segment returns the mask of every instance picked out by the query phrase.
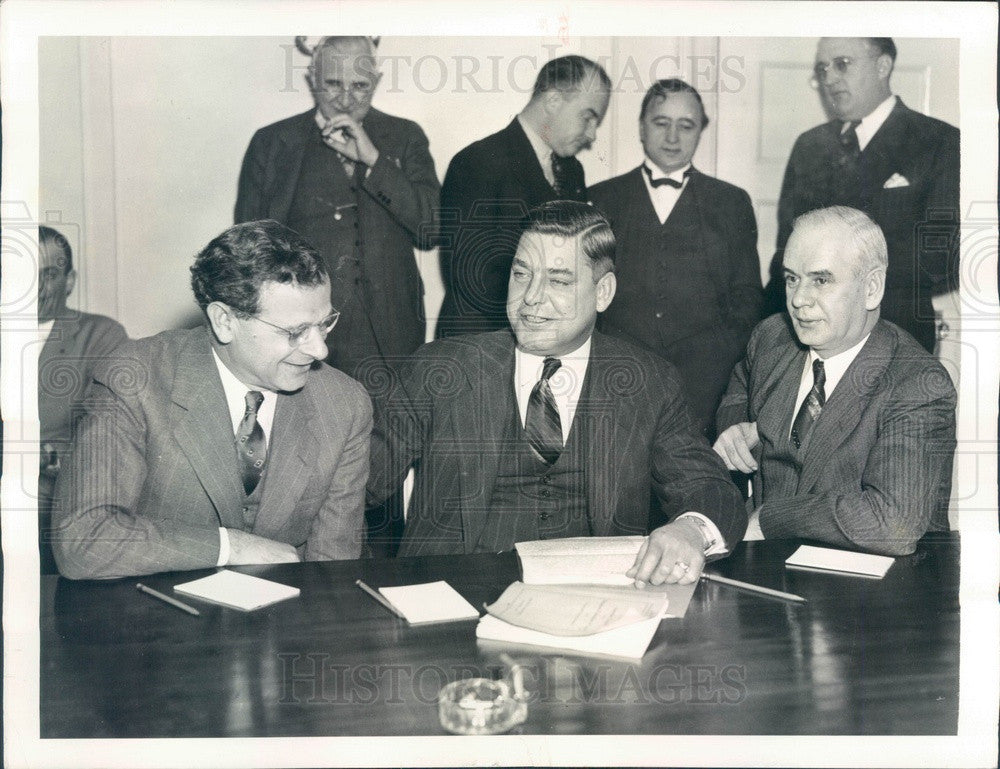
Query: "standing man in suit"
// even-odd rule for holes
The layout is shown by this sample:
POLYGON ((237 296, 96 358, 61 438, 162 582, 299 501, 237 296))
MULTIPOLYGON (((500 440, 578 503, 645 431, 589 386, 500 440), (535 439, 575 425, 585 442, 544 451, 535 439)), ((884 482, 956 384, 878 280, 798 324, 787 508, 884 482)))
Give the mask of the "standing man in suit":
POLYGON ((956 393, 944 368, 905 331, 878 316, 886 279, 887 245, 880 229, 865 213, 842 206, 809 212, 796 220, 785 251, 784 268, 788 315, 773 315, 754 329, 744 361, 736 368, 718 413, 719 437, 714 447, 731 470, 753 474, 753 508, 746 538, 809 538, 838 547, 895 555, 910 554, 926 530, 946 530, 955 437, 956 393))
POLYGON ((645 157, 642 165, 627 173, 596 185, 589 192, 590 198, 609 220, 617 241, 616 272, 618 287, 616 299, 601 317, 600 331, 632 340, 664 357, 677 367, 698 429, 710 439, 714 438, 715 412, 734 366, 741 358, 751 331, 761 317, 762 298, 755 218, 749 195, 740 188, 701 173, 690 164, 708 120, 699 92, 681 79, 668 79, 656 81, 644 96, 639 119, 639 134, 645 157))
POLYGON ((584 171, 575 154, 591 146, 608 107, 611 84, 606 72, 596 63, 576 54, 549 60, 538 73, 530 101, 506 128, 466 147, 453 158, 446 174, 441 197, 441 260, 445 293, 436 328, 437 338, 505 328, 507 281, 525 215, 531 209, 554 199, 586 201, 584 171))
POLYGON ((363 543, 363 494, 368 471, 371 406, 363 387, 346 375, 325 365, 325 340, 339 318, 331 306, 329 281, 319 253, 296 233, 272 220, 236 225, 218 236, 198 255, 191 270, 194 294, 207 319, 207 328, 168 332, 119 346, 115 358, 96 366, 72 453, 57 483, 53 546, 60 573, 71 578, 107 578, 235 564, 357 558, 363 543))
POLYGON ((94 367, 127 338, 124 328, 116 321, 102 315, 69 310, 67 300, 75 285, 76 273, 73 267, 71 246, 61 233, 47 226, 39 226, 39 271, 38 324, 42 343, 38 363, 38 408, 40 427, 40 465, 38 495, 40 522, 39 530, 43 573, 56 571, 49 544, 52 496, 62 459, 72 447, 74 422, 81 412, 81 404, 94 367))
POLYGON ((633 345, 593 332, 597 314, 609 305, 615 293, 614 236, 607 222, 592 206, 560 200, 535 208, 518 246, 510 276, 507 314, 512 328, 433 342, 416 353, 409 370, 383 396, 373 440, 369 499, 377 502, 416 463, 416 479, 400 555, 508 551, 517 541, 559 537, 650 534, 628 575, 640 583, 691 582, 699 576, 706 557, 724 554, 742 537, 746 520, 740 496, 708 444, 693 432, 675 370, 669 363, 633 345), (654 493, 670 522, 651 520, 650 493, 654 493))
POLYGON ((320 251, 331 280, 333 306, 342 313, 336 335, 327 340, 329 363, 351 375, 369 356, 391 358, 410 354, 426 340, 423 288, 413 250, 434 246, 434 217, 439 201, 439 184, 425 134, 415 122, 388 115, 370 106, 380 80, 373 39, 365 37, 326 37, 315 47, 307 77, 317 108, 265 127, 255 132, 242 163, 235 214, 236 222, 273 218, 295 230, 320 251))
POLYGON ((890 81, 897 50, 891 38, 822 38, 817 48, 814 81, 834 119, 798 137, 786 169, 779 204, 779 230, 769 292, 773 311, 780 311, 783 280, 780 261, 795 218, 805 212, 826 206, 843 205, 863 210, 881 227, 888 245, 888 265, 882 315, 914 336, 931 353, 934 349, 936 337, 932 296, 957 288, 959 233, 959 131, 952 126, 909 109, 891 92, 890 81))

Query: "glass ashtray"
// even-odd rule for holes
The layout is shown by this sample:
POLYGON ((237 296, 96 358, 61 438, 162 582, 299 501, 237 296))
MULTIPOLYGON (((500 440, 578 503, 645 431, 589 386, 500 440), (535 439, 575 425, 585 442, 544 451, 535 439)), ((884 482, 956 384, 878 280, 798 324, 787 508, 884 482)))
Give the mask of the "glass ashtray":
POLYGON ((527 703, 514 697, 509 681, 473 678, 453 682, 440 689, 438 706, 440 722, 443 728, 454 734, 469 735, 483 735, 500 734, 524 722, 527 716, 527 703))

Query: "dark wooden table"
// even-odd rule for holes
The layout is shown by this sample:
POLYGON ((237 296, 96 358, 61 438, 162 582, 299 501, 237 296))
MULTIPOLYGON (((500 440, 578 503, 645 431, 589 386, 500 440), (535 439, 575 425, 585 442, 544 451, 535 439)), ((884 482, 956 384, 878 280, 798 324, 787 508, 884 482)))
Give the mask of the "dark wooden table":
MULTIPOLYGON (((716 584, 700 583, 684 619, 664 620, 641 664, 476 642, 474 621, 410 628, 353 586, 356 578, 378 587, 445 579, 475 605, 494 600, 519 575, 516 555, 506 554, 245 567, 238 569, 302 588, 300 597, 250 614, 200 603, 202 617, 193 617, 136 592, 135 581, 79 582, 44 576, 41 597, 41 738, 355 735, 440 735, 435 696, 445 683, 468 676, 498 677, 500 652, 507 651, 529 666, 525 679, 533 695, 521 734, 781 734, 954 735, 957 729, 959 644, 959 546, 957 534, 922 543, 914 556, 899 558, 883 580, 790 570, 782 565, 797 543, 761 542, 741 545, 731 557, 712 566, 717 573, 807 596, 806 606, 771 600, 716 584)), ((143 578, 147 585, 171 594, 173 585, 211 572, 205 571, 143 578)))

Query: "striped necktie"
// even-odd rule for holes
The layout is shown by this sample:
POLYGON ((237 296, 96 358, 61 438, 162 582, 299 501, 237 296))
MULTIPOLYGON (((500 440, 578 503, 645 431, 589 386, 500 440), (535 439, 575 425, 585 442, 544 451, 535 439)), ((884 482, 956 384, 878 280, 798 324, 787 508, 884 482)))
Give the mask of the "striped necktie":
POLYGON ((800 449, 807 439, 825 404, 826 398, 824 388, 826 378, 823 360, 817 358, 813 363, 813 369, 814 383, 802 404, 792 426, 791 437, 796 449, 800 449))
POLYGON ((543 370, 541 378, 534 386, 529 397, 525 421, 525 433, 530 445, 547 464, 551 465, 556 462, 563 448, 562 428, 557 406, 548 381, 562 365, 558 358, 546 357, 543 363, 543 370))

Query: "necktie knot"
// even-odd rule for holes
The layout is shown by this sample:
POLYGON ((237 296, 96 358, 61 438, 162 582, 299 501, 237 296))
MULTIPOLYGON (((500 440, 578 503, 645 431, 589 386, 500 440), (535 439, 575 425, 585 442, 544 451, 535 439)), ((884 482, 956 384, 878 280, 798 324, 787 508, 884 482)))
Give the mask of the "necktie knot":
POLYGON ((547 381, 556 373, 561 366, 561 362, 558 358, 550 357, 546 357, 543 362, 543 368, 541 378, 542 380, 547 381))
MULTIPOLYGON (((652 171, 648 165, 643 164, 642 168, 646 175, 651 185, 655 188, 663 186, 669 186, 675 189, 681 189, 683 186, 683 181, 678 181, 669 177, 653 178, 652 171)), ((690 174, 690 166, 683 174, 685 180, 690 174)))
POLYGON ((244 418, 249 415, 252 414, 256 415, 264 400, 262 392, 251 390, 246 393, 245 398, 245 404, 246 408, 244 418))

